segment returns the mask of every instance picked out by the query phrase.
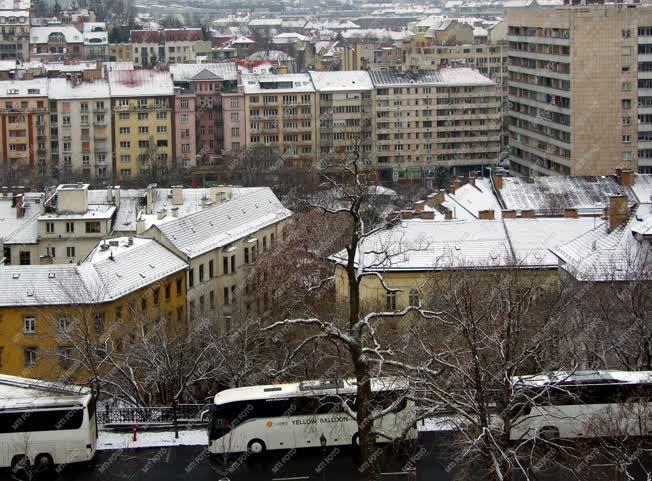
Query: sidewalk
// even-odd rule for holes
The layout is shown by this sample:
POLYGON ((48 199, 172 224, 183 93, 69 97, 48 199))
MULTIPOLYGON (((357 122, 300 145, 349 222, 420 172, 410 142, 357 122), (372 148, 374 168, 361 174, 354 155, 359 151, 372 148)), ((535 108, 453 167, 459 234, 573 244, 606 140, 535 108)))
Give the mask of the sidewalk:
POLYGON ((100 430, 98 434, 97 450, 111 450, 141 448, 163 447, 172 446, 208 446, 207 430, 203 429, 185 430, 179 430, 179 439, 175 439, 174 432, 170 431, 153 432, 151 431, 138 431, 137 436, 137 441, 132 441, 132 432, 117 432, 100 430))

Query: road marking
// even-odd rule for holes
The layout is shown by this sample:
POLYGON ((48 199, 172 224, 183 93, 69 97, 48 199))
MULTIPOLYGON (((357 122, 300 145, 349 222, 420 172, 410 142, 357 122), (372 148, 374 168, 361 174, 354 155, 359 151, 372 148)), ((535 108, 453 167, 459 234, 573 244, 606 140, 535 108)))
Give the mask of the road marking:
POLYGON ((294 481, 310 479, 310 477, 308 476, 298 476, 300 477, 296 477, 276 478, 272 478, 272 481, 294 481))

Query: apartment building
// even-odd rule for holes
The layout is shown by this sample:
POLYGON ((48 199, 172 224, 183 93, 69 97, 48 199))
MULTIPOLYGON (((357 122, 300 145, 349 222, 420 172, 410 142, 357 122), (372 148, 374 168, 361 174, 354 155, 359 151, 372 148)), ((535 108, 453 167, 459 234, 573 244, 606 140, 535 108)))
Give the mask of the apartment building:
POLYGON ((108 179, 113 177, 113 147, 111 126, 112 122, 111 102, 109 86, 107 80, 96 80, 92 82, 73 81, 63 78, 55 78, 49 80, 49 89, 51 129, 52 164, 58 166, 59 172, 66 177, 80 175, 85 179, 108 179))
POLYGON ((231 132, 233 142, 237 138, 245 140, 247 146, 261 145, 269 148, 281 158, 286 166, 312 168, 316 154, 316 138, 317 106, 315 89, 309 74, 269 74, 263 75, 243 74, 242 78, 245 100, 245 132, 231 132))
POLYGON ((196 99, 194 94, 176 92, 174 99, 174 116, 175 150, 174 161, 177 162, 179 167, 189 168, 197 166, 197 145, 196 138, 195 119, 198 114, 196 107, 196 99))
POLYGON ((56 189, 53 196, 45 201, 43 212, 38 216, 37 229, 41 262, 56 264, 76 262, 82 260, 93 250, 100 240, 110 235, 117 206, 106 204, 89 204, 88 184, 61 184, 56 189))
POLYGON ((48 172, 50 153, 50 140, 48 94, 48 79, 34 79, 23 81, 0 81, 0 143, 2 150, 3 168, 15 171, 23 169, 36 170, 40 173, 44 174, 48 172))
POLYGON ((134 65, 140 67, 154 66, 160 63, 194 63, 196 59, 194 44, 203 40, 203 31, 199 28, 184 28, 182 29, 144 30, 132 30, 130 40, 133 50, 132 54, 134 65))
POLYGON ((245 103, 244 90, 240 84, 235 92, 221 93, 222 101, 222 113, 224 136, 224 151, 228 154, 234 154, 242 150, 246 144, 246 139, 242 140, 241 132, 246 132, 245 121, 245 103))
POLYGON ((0 2, 0 60, 16 60, 25 61, 29 60, 30 15, 30 2, 0 2))
POLYGON ((69 25, 56 24, 56 25, 41 26, 31 27, 30 34, 30 60, 40 60, 59 61, 71 59, 83 59, 84 38, 82 34, 75 26, 69 25))
POLYGON ((437 168, 480 166, 495 161, 500 151, 500 96, 495 82, 470 68, 447 68, 416 73, 370 72, 374 88, 372 95, 375 143, 372 165, 381 181, 407 181, 433 176, 437 168))
POLYGON ((169 72, 154 70, 136 70, 132 71, 110 71, 107 76, 109 84, 113 114, 113 136, 114 172, 116 178, 127 179, 139 175, 144 175, 156 169, 167 168, 172 165, 174 153, 173 113, 174 99, 174 86, 169 72))
MULTIPOLYGON (((145 232, 144 236, 153 238, 182 258, 188 263, 187 283, 188 315, 191 320, 203 316, 210 316, 220 320, 223 328, 229 329, 233 318, 261 315, 270 306, 271 296, 264 294, 264 286, 257 285, 259 280, 252 276, 249 267, 256 261, 257 257, 266 255, 276 243, 283 240, 283 228, 292 216, 268 187, 244 189, 236 195, 232 187, 213 188, 203 202, 204 209, 178 219, 173 219, 153 226, 145 232)), ((172 187, 171 209, 182 201, 183 189, 172 187)))
POLYGON ((330 72, 309 71, 309 75, 317 92, 319 109, 316 126, 317 150, 319 165, 324 168, 330 165, 335 165, 352 158, 353 152, 359 153, 360 167, 371 165, 372 159, 373 138, 372 93, 374 87, 368 72, 362 71, 330 72))
POLYGON ((88 60, 95 60, 108 61, 108 32, 106 22, 88 22, 83 25, 84 58, 88 60))
POLYGON ((187 266, 183 260, 151 239, 129 238, 115 238, 96 247, 81 264, 22 266, 0 266, 0 315, 4 321, 0 325, 0 358, 3 373, 27 375, 32 378, 49 379, 60 379, 62 375, 71 380, 89 377, 85 369, 74 366, 65 354, 75 339, 74 335, 62 335, 63 329, 86 330, 95 339, 110 333, 116 350, 128 345, 128 334, 140 325, 146 327, 165 317, 181 332, 186 328, 186 292, 185 273, 187 266), (84 328, 75 328, 76 323, 86 323, 84 328))
POLYGON ((222 97, 224 93, 235 92, 237 87, 237 71, 235 63, 226 62, 222 63, 190 64, 177 63, 170 66, 170 71, 177 91, 194 95, 196 108, 194 119, 196 136, 194 140, 197 152, 204 161, 212 155, 220 152, 224 147, 224 125, 222 113, 222 97))
POLYGON ((507 19, 510 63, 509 67, 510 137, 510 168, 513 174, 529 176, 544 175, 607 175, 619 168, 652 172, 652 11, 634 4, 622 5, 575 5, 543 10, 510 10, 507 19))

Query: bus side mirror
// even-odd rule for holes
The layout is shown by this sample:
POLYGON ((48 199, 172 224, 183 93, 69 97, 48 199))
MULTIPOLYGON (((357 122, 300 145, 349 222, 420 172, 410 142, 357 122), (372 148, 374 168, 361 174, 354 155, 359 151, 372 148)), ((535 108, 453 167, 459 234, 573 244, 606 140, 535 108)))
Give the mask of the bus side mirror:
POLYGON ((205 410, 201 412, 200 417, 200 418, 202 422, 206 422, 207 421, 207 417, 210 412, 210 410, 205 410))

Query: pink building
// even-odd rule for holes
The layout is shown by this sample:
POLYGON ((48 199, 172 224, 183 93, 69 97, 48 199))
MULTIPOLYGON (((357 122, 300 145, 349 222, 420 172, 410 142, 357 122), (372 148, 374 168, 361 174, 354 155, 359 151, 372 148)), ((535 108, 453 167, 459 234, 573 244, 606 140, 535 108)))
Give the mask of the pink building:
POLYGON ((222 93, 222 114, 224 129, 224 149, 225 153, 232 154, 243 149, 247 144, 246 139, 245 118, 246 118, 244 106, 245 104, 242 86, 238 86, 238 92, 232 93, 222 93))
POLYGON ((198 163, 207 163, 213 155, 220 154, 224 147, 224 127, 222 113, 222 94, 236 92, 237 82, 237 71, 235 63, 226 62, 211 64, 175 64, 170 66, 170 71, 175 85, 181 92, 195 95, 195 127, 196 149, 198 163))
POLYGON ((196 98, 194 94, 190 93, 175 93, 175 160, 178 165, 187 168, 193 167, 197 165, 196 127, 196 98))

